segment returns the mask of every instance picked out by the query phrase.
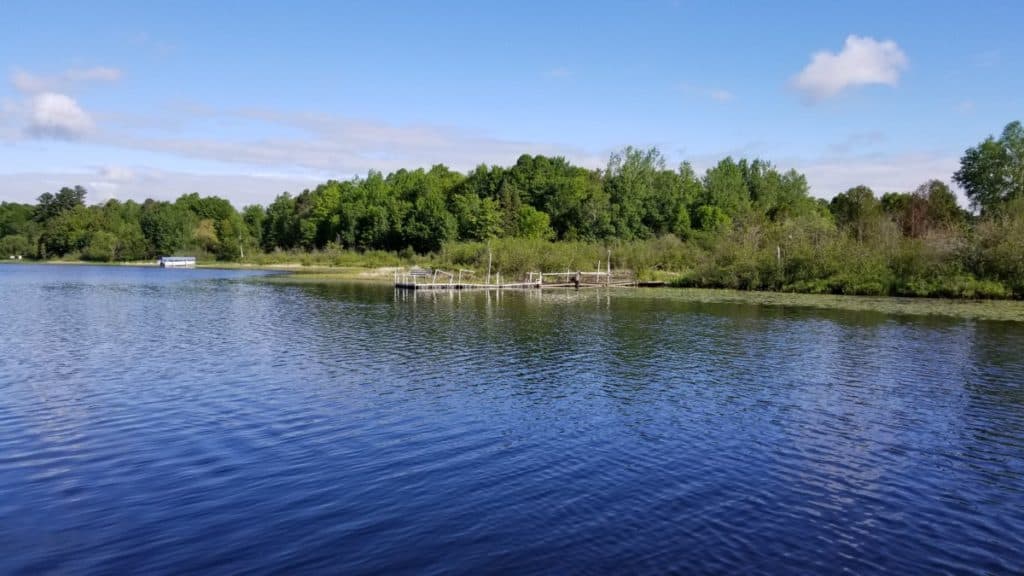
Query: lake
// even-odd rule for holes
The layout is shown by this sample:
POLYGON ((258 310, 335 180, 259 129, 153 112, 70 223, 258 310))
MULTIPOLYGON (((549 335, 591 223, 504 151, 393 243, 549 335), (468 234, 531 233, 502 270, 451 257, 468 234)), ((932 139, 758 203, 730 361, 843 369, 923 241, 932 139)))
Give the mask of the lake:
POLYGON ((687 303, 636 290, 489 294, 410 294, 375 285, 293 285, 265 282, 254 272, 114 267, 4 265, 0 267, 0 574, 243 573, 839 573, 1024 573, 1024 324, 728 304, 687 303))

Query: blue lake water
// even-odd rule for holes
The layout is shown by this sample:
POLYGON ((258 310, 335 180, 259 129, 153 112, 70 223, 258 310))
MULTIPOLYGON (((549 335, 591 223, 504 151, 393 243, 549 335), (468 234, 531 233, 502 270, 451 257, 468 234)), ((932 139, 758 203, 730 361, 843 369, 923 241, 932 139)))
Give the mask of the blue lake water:
POLYGON ((396 573, 1024 573, 1024 324, 681 302, 652 293, 588 291, 502 294, 397 294, 388 287, 269 284, 247 272, 106 267, 2 265, 0 269, 0 574, 396 573))

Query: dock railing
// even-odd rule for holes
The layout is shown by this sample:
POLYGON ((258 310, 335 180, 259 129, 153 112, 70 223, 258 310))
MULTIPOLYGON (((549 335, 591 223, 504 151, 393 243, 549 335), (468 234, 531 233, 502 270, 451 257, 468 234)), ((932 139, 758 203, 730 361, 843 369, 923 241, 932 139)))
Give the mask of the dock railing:
POLYGON ((430 270, 419 268, 414 268, 408 271, 396 271, 394 277, 394 286, 398 289, 421 290, 492 290, 515 289, 570 288, 622 287, 638 285, 634 277, 625 271, 614 274, 610 271, 587 272, 567 270, 563 272, 529 272, 524 279, 517 282, 503 283, 500 272, 494 273, 492 283, 490 278, 484 282, 474 279, 475 271, 464 269, 453 272, 437 269, 430 270))

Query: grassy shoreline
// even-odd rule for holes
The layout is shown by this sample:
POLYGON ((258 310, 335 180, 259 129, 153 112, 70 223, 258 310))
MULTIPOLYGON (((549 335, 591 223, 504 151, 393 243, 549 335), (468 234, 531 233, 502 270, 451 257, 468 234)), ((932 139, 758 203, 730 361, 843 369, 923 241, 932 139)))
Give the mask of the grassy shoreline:
MULTIPOLYGON (((888 315, 931 316, 965 319, 1024 322, 1024 301, 1011 300, 956 299, 910 297, 831 295, 782 292, 746 291, 728 289, 663 287, 659 288, 612 288, 611 292, 623 297, 638 297, 664 299, 671 301, 701 304, 732 304, 756 306, 878 313, 888 315)), ((392 268, 351 268, 308 267, 288 270, 291 273, 262 278, 261 281, 284 284, 342 284, 360 282, 390 285, 392 268)), ((280 267, 271 269, 281 271, 280 267)), ((550 290, 566 290, 555 288, 550 290)))
MULTIPOLYGON (((612 288, 613 293, 628 297, 663 298, 670 301, 704 304, 735 304, 772 307, 784 307, 878 313, 892 315, 935 316, 967 319, 1024 322, 1024 301, 895 297, 891 296, 861 296, 732 290, 733 289, 664 287, 666 288, 612 288)), ((252 264, 250 263, 199 263, 198 268, 211 269, 267 271, 280 273, 261 278, 259 281, 280 284, 326 284, 368 283, 386 286, 391 284, 395 267, 379 267, 304 265, 300 263, 252 264)), ((82 261, 22 261, 6 262, 2 264, 36 264, 59 265, 156 267, 152 261, 113 263, 98 263, 82 261)))
POLYGON ((706 304, 736 304, 771 307, 781 307, 878 313, 888 315, 931 316, 965 319, 1024 322, 1024 302, 1009 300, 983 300, 897 297, 889 296, 860 296, 750 291, 704 288, 658 288, 644 289, 644 294, 659 295, 669 299, 706 304))

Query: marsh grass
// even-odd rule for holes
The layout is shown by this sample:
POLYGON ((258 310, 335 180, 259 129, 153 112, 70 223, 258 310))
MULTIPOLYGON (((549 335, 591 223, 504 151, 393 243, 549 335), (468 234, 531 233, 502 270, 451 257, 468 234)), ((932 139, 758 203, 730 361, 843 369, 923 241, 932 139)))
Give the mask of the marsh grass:
POLYGON ((1024 301, 933 298, 884 297, 772 292, 695 288, 631 289, 632 297, 664 298, 668 300, 708 304, 735 304, 865 312, 893 315, 936 316, 970 319, 1024 322, 1024 301))

